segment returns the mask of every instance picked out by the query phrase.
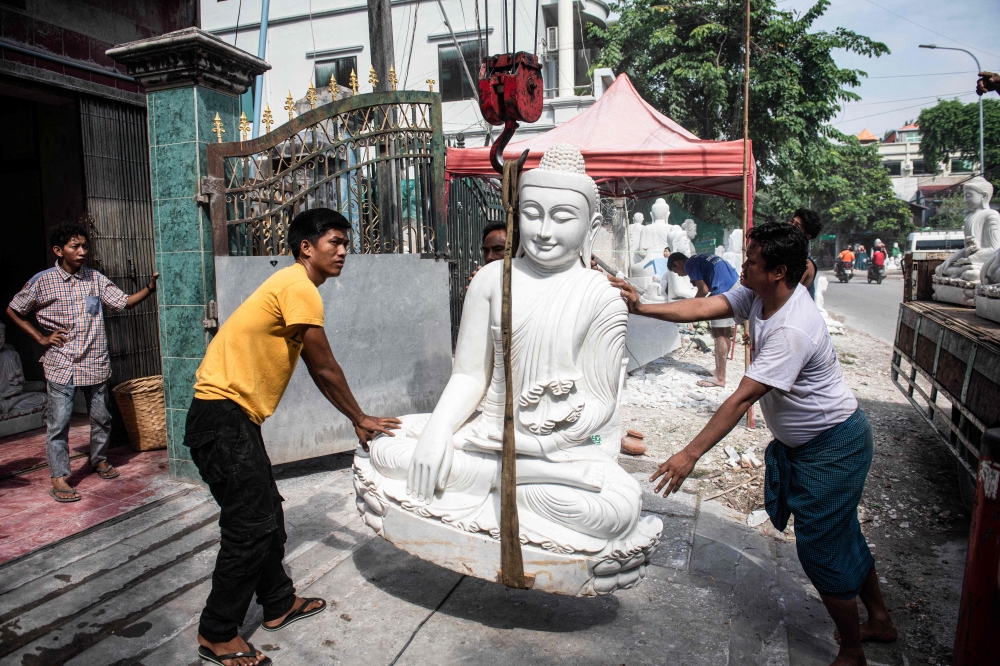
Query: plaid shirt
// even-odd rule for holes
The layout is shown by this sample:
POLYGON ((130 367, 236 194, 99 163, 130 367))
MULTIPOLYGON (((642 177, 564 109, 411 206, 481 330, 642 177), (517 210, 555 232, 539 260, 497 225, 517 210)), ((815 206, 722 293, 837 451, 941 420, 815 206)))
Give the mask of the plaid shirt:
POLYGON ((110 378, 110 365, 105 327, 101 308, 102 304, 112 310, 121 312, 127 304, 128 296, 100 272, 83 266, 76 274, 69 274, 58 264, 33 276, 11 302, 9 306, 23 318, 34 312, 39 325, 47 333, 63 329, 67 334, 66 342, 61 347, 51 346, 42 357, 46 380, 63 385, 86 386, 99 384, 110 378))

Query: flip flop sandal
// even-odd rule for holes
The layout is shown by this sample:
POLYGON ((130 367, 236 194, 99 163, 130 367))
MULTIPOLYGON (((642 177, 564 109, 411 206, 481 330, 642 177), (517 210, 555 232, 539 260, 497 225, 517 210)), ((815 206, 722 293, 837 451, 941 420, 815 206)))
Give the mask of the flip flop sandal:
POLYGON ((68 490, 60 489, 61 490, 51 489, 47 492, 58 502, 63 503, 68 503, 80 501, 81 498, 79 494, 76 494, 72 497, 60 497, 57 493, 61 492, 65 493, 69 492, 76 493, 75 487, 68 490))
MULTIPOLYGON (((243 652, 237 652, 220 655, 217 655, 208 648, 203 646, 199 647, 198 655, 201 659, 220 666, 226 666, 222 663, 226 660, 241 658, 245 658, 256 659, 256 650, 252 644, 247 643, 249 651, 243 652)), ((265 656, 263 659, 257 662, 258 666, 272 666, 272 660, 265 656)))
POLYGON ((120 473, 114 466, 110 466, 103 471, 98 468, 95 468, 100 478, 106 480, 110 480, 119 477, 120 473))
POLYGON ((295 610, 288 614, 280 624, 274 627, 268 627, 262 622, 260 627, 264 630, 270 632, 275 632, 296 621, 313 616, 325 610, 327 605, 324 599, 318 598, 306 598, 299 609, 295 610), (307 607, 314 601, 322 602, 320 606, 304 613, 302 609, 307 607))

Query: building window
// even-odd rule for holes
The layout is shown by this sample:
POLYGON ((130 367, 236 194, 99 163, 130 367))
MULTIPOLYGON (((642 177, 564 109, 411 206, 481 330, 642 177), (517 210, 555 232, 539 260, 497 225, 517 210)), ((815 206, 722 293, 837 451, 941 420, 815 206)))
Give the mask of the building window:
POLYGON ((925 175, 930 173, 926 168, 924 160, 912 160, 912 175, 925 175))
POLYGON ((918 132, 905 132, 905 143, 919 143, 921 139, 921 134, 918 132))
POLYGON ((883 166, 888 172, 890 176, 901 176, 901 171, 902 163, 898 161, 892 162, 883 162, 883 166))
MULTIPOLYGON (((466 76, 454 45, 447 46, 443 45, 439 47, 439 73, 441 94, 443 102, 466 100, 475 98, 473 85, 466 76)), ((478 78, 481 61, 481 52, 486 53, 473 41, 460 43, 462 54, 472 77, 478 78)))
POLYGON ((952 159, 950 171, 953 173, 971 173, 973 170, 973 164, 971 160, 957 159, 952 159))
POLYGON ((332 76, 337 84, 341 86, 350 88, 350 76, 352 71, 357 72, 357 56, 346 56, 315 63, 315 85, 317 88, 328 86, 332 76))

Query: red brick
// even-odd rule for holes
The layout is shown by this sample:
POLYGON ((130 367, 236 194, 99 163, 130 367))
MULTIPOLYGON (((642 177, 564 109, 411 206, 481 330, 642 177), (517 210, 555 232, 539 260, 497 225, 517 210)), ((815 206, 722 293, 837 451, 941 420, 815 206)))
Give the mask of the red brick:
POLYGON ((8 61, 17 62, 25 65, 34 66, 35 60, 32 56, 14 52, 3 48, 3 58, 8 61))
POLYGON ((90 59, 94 62, 103 67, 114 68, 116 62, 104 53, 113 46, 111 44, 94 38, 88 38, 89 42, 90 59))
POLYGON ((98 83, 115 89, 117 80, 115 78, 101 74, 95 73, 90 73, 90 80, 95 83, 98 83))
POLYGON ((61 74, 64 73, 64 68, 61 64, 40 58, 35 58, 34 66, 38 68, 56 72, 61 74))
POLYGON ((58 26, 42 21, 33 20, 33 44, 36 49, 44 50, 54 54, 63 55, 63 44, 62 29, 58 26))
POLYGON ((87 36, 79 33, 63 29, 63 39, 64 53, 67 57, 84 62, 90 60, 89 40, 87 36))
POLYGON ((2 21, 2 35, 4 39, 14 43, 26 45, 31 44, 31 32, 32 30, 30 18, 7 10, 0 10, 0 21, 2 21))

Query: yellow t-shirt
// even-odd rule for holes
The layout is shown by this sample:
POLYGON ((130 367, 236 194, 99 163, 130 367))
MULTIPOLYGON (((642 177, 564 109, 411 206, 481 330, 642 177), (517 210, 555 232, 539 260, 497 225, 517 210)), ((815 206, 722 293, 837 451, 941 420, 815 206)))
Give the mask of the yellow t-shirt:
POLYGON ((303 345, 302 335, 296 327, 302 324, 324 326, 323 302, 318 289, 309 279, 303 265, 296 263, 277 272, 267 280, 228 318, 209 345, 205 356, 196 373, 195 397, 204 400, 230 399, 239 405, 258 426, 274 412, 291 378, 303 345))

